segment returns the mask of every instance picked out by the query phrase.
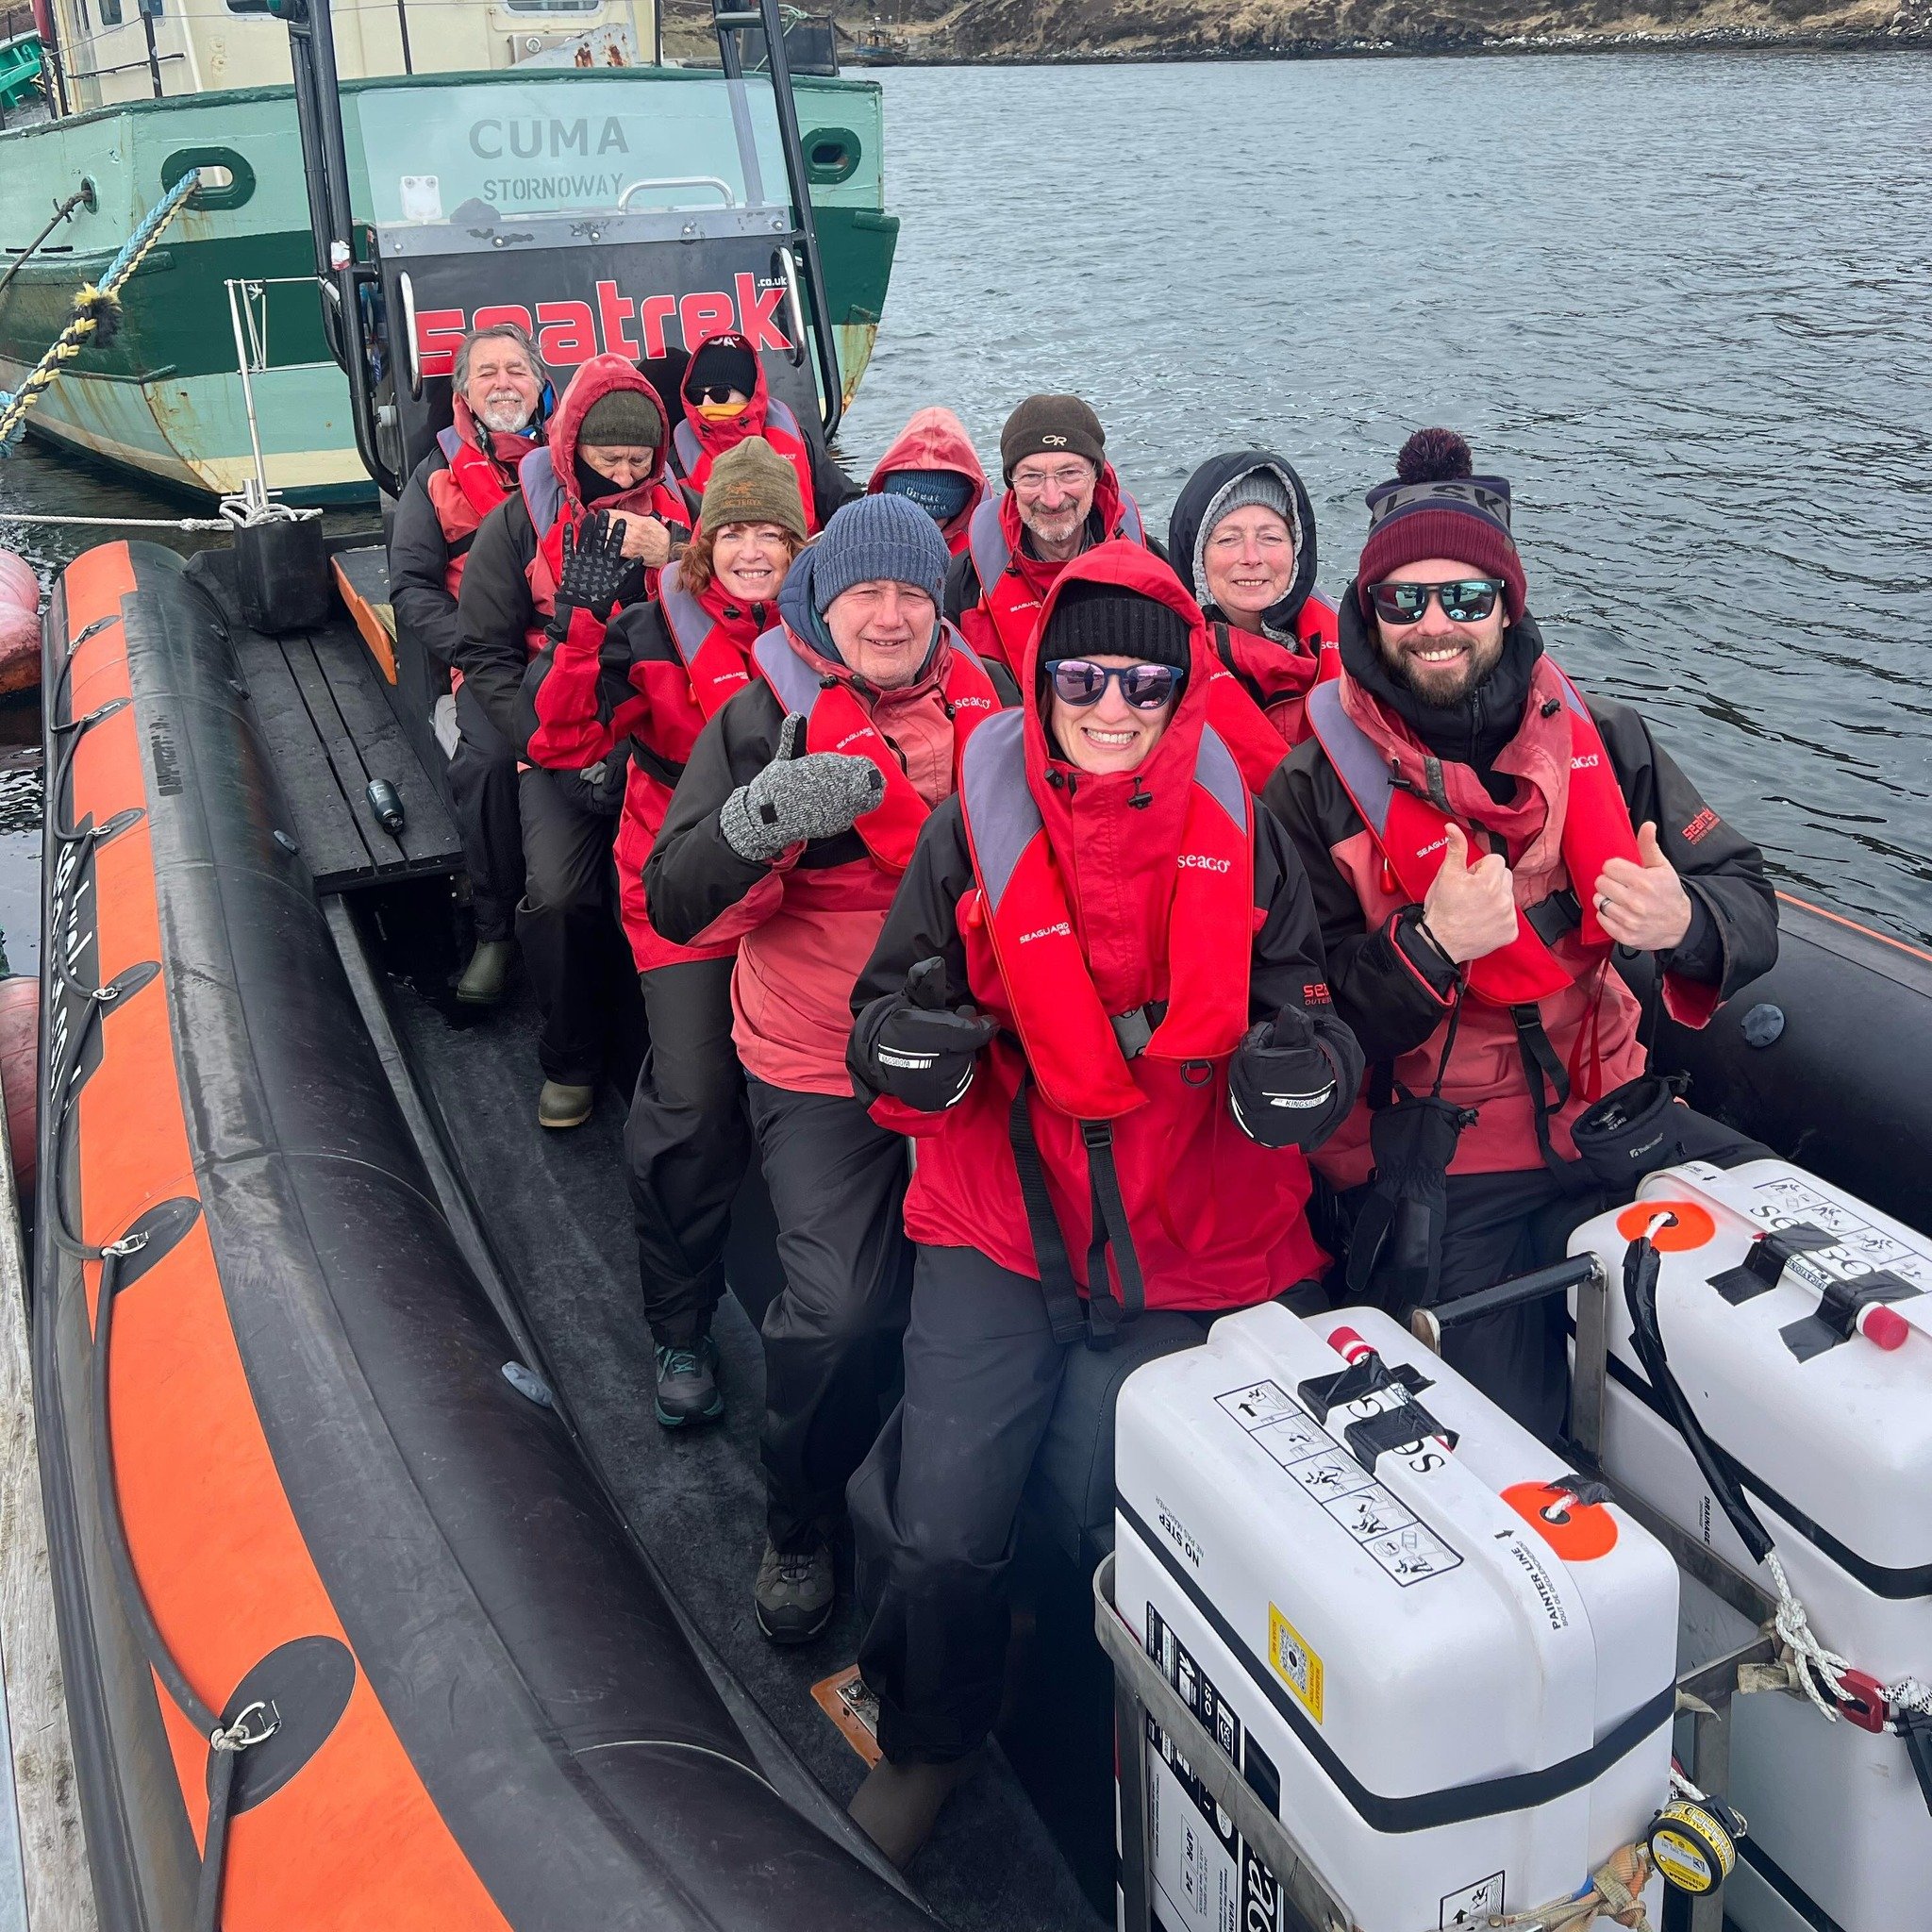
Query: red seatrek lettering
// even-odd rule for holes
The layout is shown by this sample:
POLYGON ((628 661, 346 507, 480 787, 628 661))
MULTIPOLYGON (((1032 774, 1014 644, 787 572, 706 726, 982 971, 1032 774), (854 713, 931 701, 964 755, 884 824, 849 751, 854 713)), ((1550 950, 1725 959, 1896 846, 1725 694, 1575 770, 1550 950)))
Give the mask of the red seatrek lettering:
POLYGON ((736 274, 733 292, 702 290, 680 296, 666 294, 625 295, 614 279, 601 279, 594 285, 595 308, 580 300, 539 301, 533 308, 518 304, 487 304, 472 313, 460 308, 422 309, 416 314, 417 363, 423 376, 449 376, 462 338, 470 330, 501 322, 514 322, 537 338, 545 361, 561 368, 573 367, 603 350, 632 360, 667 355, 674 333, 689 352, 719 333, 742 332, 757 351, 789 352, 793 345, 779 319, 785 313, 783 286, 760 287, 752 274, 736 274))

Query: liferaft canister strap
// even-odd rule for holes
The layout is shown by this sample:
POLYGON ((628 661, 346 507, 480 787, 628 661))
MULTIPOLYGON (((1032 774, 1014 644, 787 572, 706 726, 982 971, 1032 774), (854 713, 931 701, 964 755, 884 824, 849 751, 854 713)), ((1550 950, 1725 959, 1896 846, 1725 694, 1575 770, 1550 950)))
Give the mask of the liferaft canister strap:
POLYGON ((1589 1748, 1546 1768, 1411 1795, 1389 1796, 1370 1790, 1345 1763, 1245 1639, 1208 1597, 1166 1543, 1117 1491, 1116 1505, 1121 1516, 1244 1669, 1336 1789, 1373 1829, 1386 1833, 1407 1833, 1533 1808, 1586 1787, 1672 1721, 1677 1694, 1673 1681, 1596 1739, 1589 1748))

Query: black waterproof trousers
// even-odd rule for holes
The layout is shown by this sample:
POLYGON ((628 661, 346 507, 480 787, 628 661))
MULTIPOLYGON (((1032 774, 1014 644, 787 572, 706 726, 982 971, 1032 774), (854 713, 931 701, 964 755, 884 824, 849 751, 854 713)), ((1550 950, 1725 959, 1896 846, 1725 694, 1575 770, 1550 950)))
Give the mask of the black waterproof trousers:
POLYGON ((538 1055, 545 1078, 566 1085, 594 1086, 601 1071, 616 950, 615 876, 611 855, 618 818, 591 809, 585 801, 589 790, 576 775, 532 767, 523 771, 518 784, 525 872, 524 896, 517 908, 516 934, 543 1021, 538 1055))
POLYGON ((886 1400, 896 1387, 899 1351, 910 1296, 913 1251, 903 1231, 903 1203, 909 1173, 906 1140, 874 1124, 857 1099, 798 1092, 748 1079, 750 1108, 775 1219, 785 1288, 766 1310, 763 1324, 767 1405, 761 1444, 768 1496, 768 1534, 779 1551, 803 1551, 832 1533, 843 1515, 845 1486, 877 1435, 886 1400))
POLYGON ((921 1248, 904 1348, 905 1394, 847 1491, 855 1536, 857 1592, 865 1625, 858 1655, 865 1680, 880 1701, 880 1746, 892 1762, 948 1762, 977 1749, 994 1726, 1002 1699, 1010 1624, 1007 1580, 1015 1549, 1021 1499, 1037 1463, 1054 1491, 1049 1526, 1087 1531, 1097 1514, 1112 1520, 1113 1407, 1125 1374, 1148 1359, 1200 1341, 1208 1320, 1161 1309, 1141 1315, 1107 1352, 1054 1342, 1039 1282, 1008 1271, 974 1248, 921 1248))
MULTIPOLYGON (((1443 1303, 1562 1258, 1570 1235, 1579 1224, 1615 1204, 1604 1191, 1571 1191, 1547 1169, 1503 1174, 1451 1175, 1447 1182, 1447 1212, 1436 1304, 1443 1303)), ((1555 1295, 1536 1304, 1449 1328, 1443 1338, 1443 1357, 1533 1435, 1554 1443, 1564 1426, 1569 1384, 1565 1298, 1555 1295)), ((1680 1126, 1683 1160, 1703 1159, 1724 1168, 1767 1156, 1771 1151, 1711 1118, 1686 1108, 1680 1126)), ((1343 1213, 1352 1213, 1367 1195, 1366 1187, 1342 1196, 1343 1213)))
POLYGON ((467 683, 458 689, 454 701, 459 739, 448 771, 456 819, 472 889, 472 908, 477 942, 509 941, 513 936, 516 908, 524 891, 525 870, 517 757, 467 683))
POLYGON ((732 1042, 732 958, 658 966, 640 975, 650 1039, 626 1123, 625 1143, 644 1310, 658 1346, 686 1347, 707 1332, 725 1285, 723 1256, 735 1199, 753 1150, 743 1074, 732 1042))

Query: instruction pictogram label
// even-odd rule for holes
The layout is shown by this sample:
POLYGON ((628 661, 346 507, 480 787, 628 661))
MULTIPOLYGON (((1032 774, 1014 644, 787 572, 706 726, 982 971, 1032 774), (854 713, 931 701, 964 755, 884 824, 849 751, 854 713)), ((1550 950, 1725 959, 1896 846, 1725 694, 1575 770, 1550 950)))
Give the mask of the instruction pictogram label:
MULTIPOLYGON (((1271 1379, 1217 1396, 1219 1406, 1324 1513, 1399 1585, 1407 1587, 1459 1566, 1462 1556, 1420 1521, 1288 1392, 1271 1379)), ((1344 1407, 1336 1415, 1358 1419, 1344 1407)))
POLYGON ((1499 1872, 1441 1898, 1439 1924, 1441 1932, 1481 1924, 1484 1920, 1502 1911, 1506 1874, 1499 1872))

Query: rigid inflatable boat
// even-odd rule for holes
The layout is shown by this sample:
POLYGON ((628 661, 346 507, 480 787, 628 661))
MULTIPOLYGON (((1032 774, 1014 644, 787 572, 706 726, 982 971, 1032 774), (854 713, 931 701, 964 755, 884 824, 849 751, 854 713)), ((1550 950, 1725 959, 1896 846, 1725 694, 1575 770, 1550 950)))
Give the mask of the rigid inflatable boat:
MULTIPOLYGON (((648 1421, 648 1345, 634 1300, 613 1101, 578 1136, 544 1137, 528 1117, 528 1016, 461 1025, 444 999, 457 855, 428 767, 400 731, 412 681, 364 641, 379 602, 374 552, 336 558, 340 601, 320 628, 272 640, 240 617, 230 557, 112 543, 69 567, 47 616, 47 958, 34 1352, 41 1443, 90 1857, 106 1926, 289 1928, 330 1925, 883 1927, 932 1923, 840 1809, 863 1767, 820 1706, 854 1715, 814 1680, 851 1654, 849 1618, 808 1660, 763 1645, 746 1610, 761 1521, 756 1457, 758 1266, 740 1249, 721 1325, 731 1420, 699 1440, 671 1442, 648 1421), (382 826, 362 795, 378 775, 401 793, 407 824, 382 826)), ((1114 1469, 1075 1414, 1051 1435, 1023 1531, 1021 1642, 996 1763, 962 1791, 916 1874, 942 1920, 960 1928, 1095 1927, 1115 1922, 1114 1683, 1094 1636, 1089 1577, 1114 1544, 1114 1469)), ((1931 957, 1789 900, 1780 964, 1698 1036, 1666 1030, 1658 1051, 1691 1073, 1696 1100, 1911 1229, 1932 1229, 1931 957)), ((1099 1410, 1159 1340, 1081 1359, 1071 1407, 1099 1410)), ((1800 1890, 1753 1913, 1751 1926, 1882 1929, 1815 1909, 1800 1890)), ((1199 1481, 1142 1461, 1131 1482, 1143 1524, 1199 1481)))
POLYGON ((910 1926, 926 1921, 769 1731, 746 1724, 581 1457, 502 1308, 491 1306, 444 1210, 336 949, 222 613, 173 554, 142 543, 94 549, 66 571, 48 616, 47 958, 39 1270, 32 1325, 38 1418, 69 1698, 101 1924, 119 1928, 480 1927, 910 1926))

